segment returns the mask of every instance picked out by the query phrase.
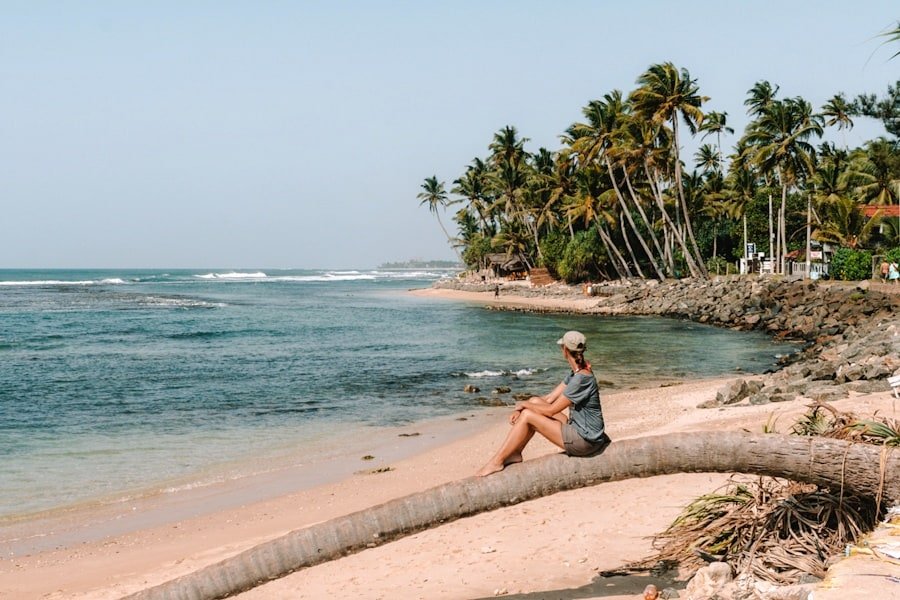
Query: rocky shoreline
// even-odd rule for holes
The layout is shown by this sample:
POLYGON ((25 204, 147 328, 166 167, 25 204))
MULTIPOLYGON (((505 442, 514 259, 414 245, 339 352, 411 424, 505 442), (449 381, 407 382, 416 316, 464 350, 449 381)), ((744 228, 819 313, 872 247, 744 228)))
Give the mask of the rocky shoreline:
MULTIPOLYGON (((762 404, 803 398, 826 402, 846 397, 851 391, 865 393, 889 390, 887 377, 900 374, 900 293, 867 281, 856 284, 788 280, 770 277, 722 277, 709 280, 623 280, 592 284, 589 290, 557 283, 539 288, 517 285, 502 285, 502 297, 531 297, 592 300, 590 308, 568 312, 609 315, 651 315, 683 319, 741 330, 763 330, 777 337, 804 342, 802 349, 783 358, 780 370, 764 375, 735 381, 719 390, 716 399, 702 404, 703 408, 742 404, 762 404)), ((494 292, 495 284, 469 283, 457 280, 440 280, 434 287, 475 292, 494 292)), ((548 312, 560 309, 506 306, 500 304, 499 309, 548 312)))

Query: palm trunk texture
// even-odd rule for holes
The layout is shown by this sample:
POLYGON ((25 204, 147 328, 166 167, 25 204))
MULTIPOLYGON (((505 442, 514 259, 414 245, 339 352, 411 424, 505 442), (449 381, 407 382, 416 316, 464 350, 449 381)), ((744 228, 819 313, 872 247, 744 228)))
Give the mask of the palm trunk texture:
POLYGON ((450 521, 572 489, 632 478, 689 472, 743 473, 779 477, 820 485, 873 498, 885 504, 900 503, 900 450, 823 438, 737 432, 690 432, 623 440, 612 443, 602 454, 587 458, 573 458, 557 453, 516 465, 484 478, 469 477, 283 535, 205 568, 127 597, 132 600, 207 600, 227 597, 306 567, 322 563, 434 527, 450 521))

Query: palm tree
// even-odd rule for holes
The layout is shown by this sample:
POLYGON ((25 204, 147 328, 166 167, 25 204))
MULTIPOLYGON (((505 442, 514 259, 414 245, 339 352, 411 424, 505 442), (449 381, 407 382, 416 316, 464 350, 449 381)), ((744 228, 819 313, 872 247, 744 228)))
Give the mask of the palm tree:
POLYGON ((778 85, 773 86, 770 82, 763 80, 756 83, 748 92, 748 97, 743 104, 748 107, 747 112, 752 117, 760 117, 763 113, 774 100, 780 88, 778 85))
MULTIPOLYGON (((567 134, 573 141, 572 147, 582 158, 583 163, 587 164, 595 160, 601 161, 605 166, 616 198, 621 206, 622 215, 629 225, 634 235, 638 240, 659 279, 663 280, 665 276, 648 244, 634 220, 631 210, 626 201, 613 166, 611 155, 614 151, 613 146, 620 135, 619 130, 628 117, 628 109, 619 90, 615 90, 605 95, 602 101, 592 101, 582 111, 588 123, 575 123, 568 129, 567 134)), ((634 258, 635 267, 641 277, 643 277, 638 260, 634 258)), ((623 239, 628 246, 629 241, 623 227, 623 239)), ((633 256, 633 251, 629 246, 629 251, 633 256)))
POLYGON ((426 178, 421 187, 423 191, 416 196, 421 200, 420 205, 428 204, 429 209, 436 217, 441 228, 455 252, 460 262, 463 262, 462 258, 454 243, 454 239, 450 236, 442 222, 438 208, 445 209, 448 205, 448 197, 444 187, 444 183, 437 180, 436 175, 426 178))
POLYGON ((822 114, 825 119, 824 125, 828 127, 837 125, 838 130, 846 129, 852 129, 854 124, 850 116, 853 108, 843 95, 839 93, 832 97, 822 108, 822 114))
POLYGON ((748 237, 746 212, 748 207, 755 197, 757 186, 757 178, 747 158, 748 153, 743 145, 739 144, 732 158, 731 167, 726 178, 726 195, 729 214, 734 218, 742 219, 743 241, 743 249, 742 254, 745 260, 749 258, 747 253, 748 237))
POLYGON ((697 266, 703 277, 708 277, 694 234, 690 215, 684 195, 678 125, 680 117, 692 134, 697 132, 698 126, 703 122, 703 114, 699 106, 708 99, 698 94, 699 88, 686 69, 679 70, 670 61, 662 64, 652 65, 636 80, 640 87, 631 93, 631 100, 636 114, 657 123, 669 123, 672 131, 672 157, 674 164, 675 186, 681 205, 685 228, 697 262, 697 266))
POLYGON ((776 239, 779 272, 784 272, 786 248, 785 214, 788 191, 804 177, 814 173, 815 149, 807 140, 814 135, 820 137, 823 131, 822 117, 812 113, 811 105, 801 98, 773 100, 760 110, 758 119, 750 124, 746 139, 749 144, 755 146, 755 164, 765 173, 773 173, 781 186, 781 206, 778 218, 778 232, 776 239))
POLYGON ((849 198, 836 197, 821 203, 819 211, 820 222, 813 234, 814 238, 821 241, 834 243, 846 248, 856 249, 864 245, 881 218, 880 211, 876 212, 870 219, 865 216, 856 202, 849 198))
POLYGON ((719 170, 723 169, 722 160, 722 151, 721 136, 722 132, 732 135, 734 134, 734 129, 727 125, 727 112, 722 112, 710 111, 705 117, 698 130, 705 132, 701 139, 709 135, 716 134, 718 157, 720 165, 719 170))
POLYGON ((745 473, 784 478, 843 490, 860 496, 883 499, 885 505, 900 503, 900 451, 826 438, 718 431, 667 434, 615 441, 600 455, 578 459, 554 454, 509 467, 505 471, 483 478, 469 477, 291 532, 186 575, 128 596, 128 600, 205 600, 233 595, 302 569, 383 544, 462 518, 565 491, 625 479, 686 472, 745 473))
MULTIPOLYGON (((896 27, 879 35, 886 38, 882 45, 894 42, 900 42, 900 22, 898 22, 896 27)), ((900 56, 900 51, 898 51, 892 55, 891 59, 900 56)))

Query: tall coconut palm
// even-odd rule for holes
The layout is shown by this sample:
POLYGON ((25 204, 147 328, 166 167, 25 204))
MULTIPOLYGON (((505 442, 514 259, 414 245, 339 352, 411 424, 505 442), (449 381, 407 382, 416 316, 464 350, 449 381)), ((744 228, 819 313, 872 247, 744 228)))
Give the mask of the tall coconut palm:
POLYGON ((616 441, 598 456, 575 459, 558 453, 509 467, 499 473, 483 478, 469 477, 285 534, 194 572, 126 597, 130 600, 208 600, 230 596, 301 569, 374 547, 462 518, 565 491, 624 479, 687 472, 745 473, 784 478, 839 489, 864 497, 881 499, 887 504, 900 503, 900 451, 826 438, 720 431, 679 433, 616 441))
POLYGON ((468 203, 468 208, 479 220, 482 232, 486 235, 493 236, 496 232, 493 216, 490 209, 493 202, 487 195, 486 182, 487 170, 483 161, 479 158, 475 158, 467 168, 464 174, 453 182, 454 186, 451 192, 466 199, 468 203))
POLYGON ((417 194, 417 198, 421 200, 420 205, 427 204, 430 210, 436 217, 441 228, 448 240, 461 263, 463 262, 462 258, 454 243, 453 239, 449 234, 440 217, 440 209, 442 210, 448 206, 448 196, 443 182, 439 182, 436 176, 427 177, 421 187, 423 191, 417 194))
POLYGON ((762 109, 757 120, 750 125, 746 138, 748 143, 755 146, 755 161, 761 171, 775 174, 781 189, 781 206, 778 219, 778 233, 776 237, 779 272, 784 272, 786 248, 785 214, 788 191, 804 177, 812 174, 814 170, 815 149, 808 141, 812 136, 821 137, 823 132, 822 117, 812 113, 811 105, 801 98, 789 98, 784 100, 773 100, 762 109))
POLYGON ((730 135, 734 135, 734 129, 727 125, 727 112, 722 112, 710 111, 705 117, 698 130, 704 132, 702 138, 712 134, 716 134, 716 142, 717 154, 720 165, 719 168, 720 172, 724 167, 721 137, 723 132, 730 135))
MULTIPOLYGON (((605 165, 615 196, 621 207, 622 215, 628 223, 635 237, 639 242, 659 279, 665 279, 664 271, 657 263, 656 258, 635 221, 617 178, 611 157, 613 153, 612 147, 619 133, 620 128, 628 117, 628 109, 619 90, 604 95, 603 101, 592 101, 582 110, 588 122, 573 124, 566 133, 574 139, 572 147, 582 156, 585 163, 596 160, 605 165)), ((634 262, 639 275, 643 276, 636 258, 634 262)), ((628 244, 627 234, 623 231, 624 241, 628 244)))
POLYGON ((652 65, 636 80, 640 87, 631 93, 631 99, 636 115, 641 116, 657 123, 669 123, 672 131, 672 158, 674 165, 675 187, 681 205, 685 228, 696 259, 698 268, 704 277, 708 277, 694 234, 690 215, 684 195, 680 154, 679 119, 686 125, 691 133, 696 133, 703 120, 703 114, 699 106, 708 99, 698 94, 699 88, 686 69, 678 69, 670 62, 652 65))
POLYGON ((853 108, 844 95, 839 93, 834 96, 825 103, 822 108, 822 114, 825 119, 824 124, 826 127, 837 126, 838 130, 846 129, 852 129, 854 124, 850 116, 853 108))
POLYGON ((752 117, 759 117, 775 99, 781 86, 773 85, 767 81, 763 80, 756 83, 748 92, 748 96, 744 103, 747 107, 747 113, 752 117))

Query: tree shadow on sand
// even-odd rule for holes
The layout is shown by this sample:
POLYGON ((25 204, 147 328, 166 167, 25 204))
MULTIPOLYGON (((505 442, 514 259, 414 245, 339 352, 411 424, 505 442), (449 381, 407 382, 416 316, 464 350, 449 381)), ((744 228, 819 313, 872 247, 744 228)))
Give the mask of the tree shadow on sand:
MULTIPOLYGON (((631 575, 617 575, 605 577, 600 574, 594 577, 591 582, 581 587, 572 589, 546 590, 517 594, 505 594, 501 596, 504 600, 573 600, 591 598, 600 598, 621 595, 632 595, 636 598, 642 598, 642 593, 647 585, 654 584, 660 590, 667 588, 675 588, 680 591, 684 586, 684 582, 676 582, 674 577, 663 577, 646 574, 633 574, 631 575)), ((489 596, 472 600, 494 600, 497 596, 489 596)))

